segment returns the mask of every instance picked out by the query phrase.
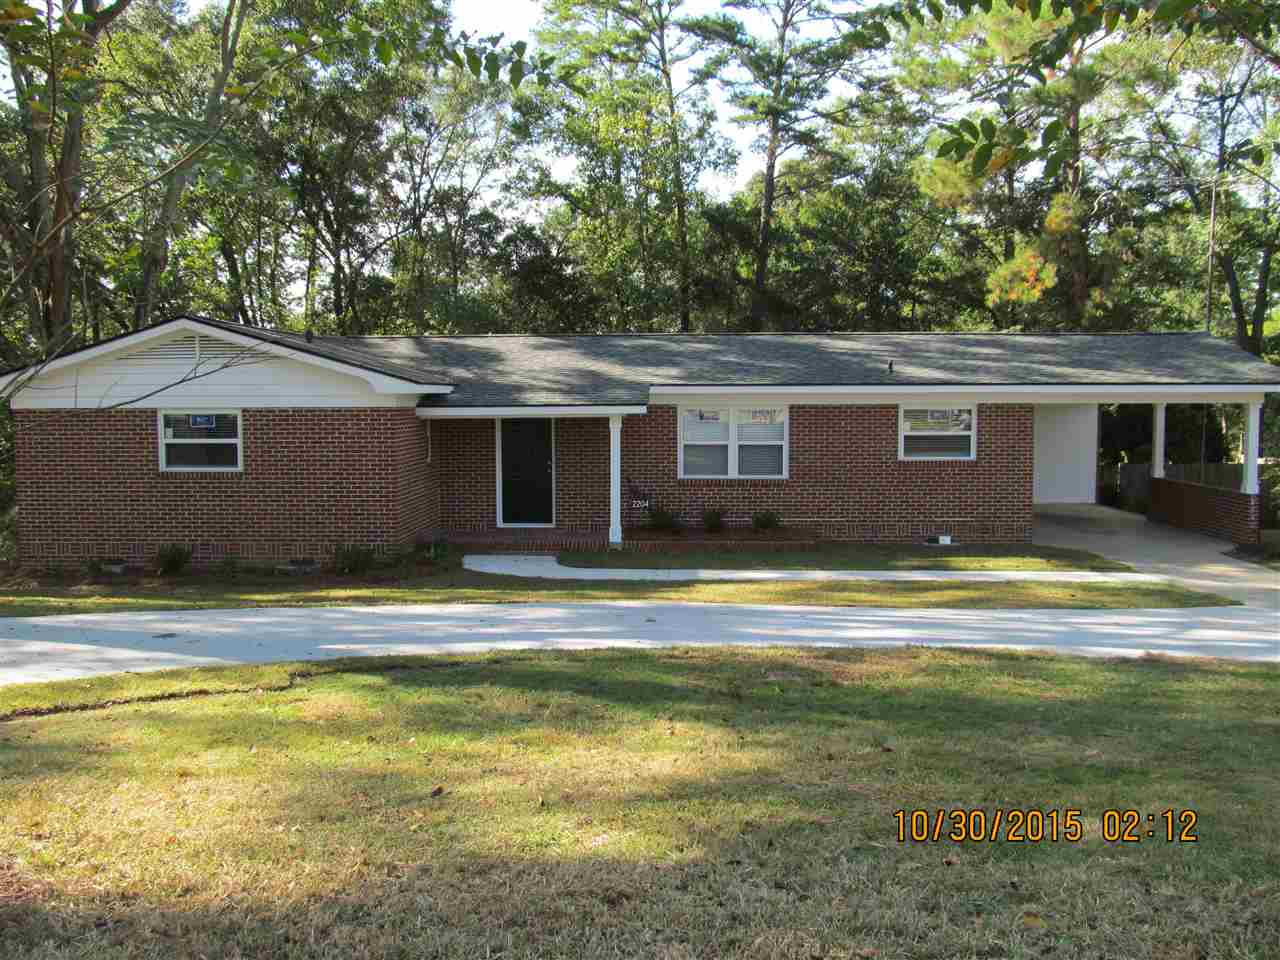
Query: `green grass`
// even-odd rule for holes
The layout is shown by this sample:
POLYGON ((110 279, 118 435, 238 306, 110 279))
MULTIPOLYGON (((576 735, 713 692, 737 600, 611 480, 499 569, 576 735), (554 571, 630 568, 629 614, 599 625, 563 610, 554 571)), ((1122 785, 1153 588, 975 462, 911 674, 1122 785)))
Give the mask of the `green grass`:
POLYGON ((787 958, 1273 958, 1280 936, 1280 669, 1219 661, 1104 661, 1045 655, 915 648, 881 651, 711 649, 517 654, 181 671, 3 690, 0 709, 204 691, 207 695, 17 720, 0 725, 0 956, 40 958, 224 957, 787 958), (1087 836, 1079 843, 898 844, 893 811, 940 808, 1080 808, 1087 836), (1196 809, 1199 843, 1106 843, 1099 835, 1104 808, 1196 809))
POLYGON ((1028 545, 970 545, 947 547, 895 545, 833 544, 818 550, 727 550, 705 549, 682 551, 637 553, 625 551, 567 551, 560 554, 560 563, 576 567, 690 569, 696 568, 717 569, 943 570, 1082 571, 1132 572, 1132 567, 1087 551, 1028 545))
POLYGON ((461 569, 455 556, 437 567, 403 568, 366 577, 296 577, 247 574, 230 579, 214 574, 96 580, 55 575, 15 575, 0 583, 0 617, 109 612, 138 612, 175 609, 386 604, 575 602, 615 600, 890 607, 1014 608, 1162 608, 1226 605, 1232 602, 1211 594, 1190 591, 1171 583, 967 583, 954 581, 883 583, 869 581, 733 583, 729 582, 653 583, 626 581, 569 581, 528 579, 475 573, 461 569))

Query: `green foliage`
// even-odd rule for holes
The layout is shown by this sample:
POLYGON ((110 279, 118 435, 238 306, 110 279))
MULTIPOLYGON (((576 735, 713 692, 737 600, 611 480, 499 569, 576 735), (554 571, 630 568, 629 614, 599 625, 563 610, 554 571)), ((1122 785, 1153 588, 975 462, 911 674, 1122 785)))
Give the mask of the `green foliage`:
POLYGON ((378 564, 379 554, 378 550, 373 546, 357 544, 342 544, 335 549, 332 564, 334 572, 341 575, 361 575, 369 572, 378 564))
POLYGON ((752 525, 755 530, 760 531, 768 531, 777 529, 781 527, 782 523, 780 515, 775 511, 769 510, 765 510, 754 513, 752 517, 752 525))
POLYGON ((702 511, 702 525, 705 532, 712 534, 722 532, 725 528, 725 510, 718 508, 707 508, 702 511))
POLYGON ((676 513, 657 504, 651 504, 646 511, 646 524, 650 530, 674 532, 683 529, 684 525, 682 518, 676 513))
POLYGON ((17 509, 12 507, 0 512, 0 561, 11 561, 17 559, 17 509))
POLYGON ((172 543, 163 545, 158 549, 155 558, 155 566, 158 573, 164 576, 175 576, 184 572, 189 565, 192 557, 192 551, 190 547, 184 544, 172 543))

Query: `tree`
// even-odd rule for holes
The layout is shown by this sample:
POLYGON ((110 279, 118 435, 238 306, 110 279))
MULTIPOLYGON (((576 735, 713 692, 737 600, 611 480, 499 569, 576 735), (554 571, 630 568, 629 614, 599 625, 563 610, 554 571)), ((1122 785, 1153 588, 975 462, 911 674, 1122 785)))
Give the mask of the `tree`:
POLYGON ((849 26, 849 19, 839 11, 841 4, 829 5, 821 0, 730 0, 724 7, 767 19, 774 29, 766 36, 754 36, 742 20, 727 13, 688 21, 685 27, 714 47, 718 55, 703 72, 703 76, 718 76, 731 104, 739 111, 733 122, 759 128, 765 157, 754 253, 750 328, 763 330, 768 316, 768 271, 773 248, 774 209, 780 160, 792 149, 819 145, 818 122, 834 120, 835 114, 822 108, 830 96, 829 84, 840 75, 851 76, 854 62, 867 44, 863 35, 849 26))
MULTIPOLYGON (((445 56, 473 74, 496 81, 504 74, 517 85, 528 72, 549 80, 550 63, 544 58, 526 59, 524 43, 502 46, 500 38, 449 37, 442 13, 431 7, 400 9, 397 0, 356 0, 340 11, 298 9, 304 29, 269 26, 270 41, 261 45, 250 62, 242 62, 240 45, 252 19, 248 0, 232 0, 219 14, 219 60, 198 109, 188 114, 156 109, 152 90, 143 91, 125 116, 110 117, 95 107, 114 80, 113 63, 102 55, 108 28, 145 3, 141 0, 119 0, 106 7, 97 0, 70 0, 42 11, 9 1, 0 17, 0 38, 13 86, 12 128, 22 131, 24 149, 5 153, 4 179, 10 226, 4 239, 11 277, 0 298, 0 309, 16 294, 27 313, 26 341, 19 352, 48 356, 67 349, 81 335, 73 318, 74 293, 80 292, 86 321, 92 312, 89 279, 77 254, 76 233, 160 187, 162 196, 150 212, 136 289, 135 324, 149 320, 183 195, 197 175, 197 169, 226 138, 235 105, 259 110, 268 100, 273 79, 299 62, 330 63, 337 50, 350 49, 388 64, 399 58, 438 65, 445 56), (123 140, 154 145, 149 166, 125 165, 138 179, 124 181, 105 155, 113 145, 106 122, 128 131, 123 140), (227 86, 236 73, 244 83, 227 86)), ((274 7, 262 14, 266 24, 277 11, 274 7)))
MULTIPOLYGON (((1274 42, 1280 31, 1280 5, 1256 0, 1051 0, 1016 0, 1014 5, 1032 19, 1052 22, 1051 32, 1008 64, 1004 81, 1007 88, 1045 83, 1095 35, 1137 40, 1150 33, 1187 39, 1196 36, 1227 46, 1245 45, 1274 69, 1280 68, 1280 49, 1274 42)), ((1047 176, 1053 176, 1069 158, 1072 145, 1068 113, 1045 126, 1038 147, 1029 142, 1025 127, 979 126, 973 123, 945 125, 952 137, 942 144, 941 154, 963 158, 972 152, 974 172, 981 173, 1001 146, 1020 162, 1033 158, 1045 160, 1047 176)), ((885 24, 892 19, 908 30, 927 15, 915 0, 897 0, 864 12, 854 19, 867 43, 886 47, 891 40, 885 24)), ((994 0, 928 0, 923 9, 938 22, 955 13, 967 16, 979 9, 990 13, 994 0)), ((1247 141, 1234 145, 1233 154, 1258 161, 1265 144, 1247 141)))
POLYGON ((674 27, 675 4, 608 0, 567 0, 549 5, 548 21, 538 38, 574 78, 564 86, 520 95, 515 104, 527 152, 522 180, 526 194, 534 204, 555 203, 557 208, 543 223, 557 232, 612 306, 608 323, 614 329, 689 329, 692 324, 695 242, 701 197, 697 182, 705 171, 726 167, 730 155, 713 128, 714 117, 700 84, 688 77, 688 67, 700 54, 702 44, 674 27))
POLYGON ((1214 315, 1213 276, 1220 277, 1233 338, 1243 348, 1259 356, 1263 354, 1264 330, 1274 289, 1273 266, 1280 240, 1280 170, 1273 144, 1252 156, 1242 156, 1234 146, 1245 141, 1271 144, 1280 137, 1280 119, 1275 106, 1280 96, 1280 80, 1268 62, 1250 48, 1229 48, 1197 38, 1189 42, 1151 41, 1130 46, 1124 65, 1123 98, 1115 107, 1116 116, 1131 118, 1134 136, 1112 162, 1128 178, 1145 178, 1169 185, 1161 194, 1161 205, 1173 215, 1181 209, 1206 226, 1213 218, 1213 238, 1195 230, 1195 251, 1201 264, 1212 243, 1213 264, 1206 277, 1204 323, 1214 315))
POLYGON ((550 4, 548 11, 563 40, 572 41, 587 60, 604 58, 622 66, 632 65, 649 72, 657 80, 661 94, 661 130, 667 146, 665 155, 676 221, 675 235, 678 248, 680 330, 690 331, 693 267, 690 240, 690 195, 695 189, 701 163, 686 148, 690 139, 707 140, 711 117, 702 82, 688 70, 704 55, 706 42, 678 25, 684 0, 559 0, 550 4))
POLYGON ((118 0, 104 7, 96 0, 70 0, 59 10, 49 9, 44 18, 32 7, 12 3, 5 8, 0 34, 12 81, 18 124, 25 142, 21 159, 12 156, 4 172, 15 206, 6 218, 10 283, 6 295, 19 290, 28 312, 30 336, 41 351, 65 346, 73 336, 71 318, 76 227, 84 188, 85 115, 95 89, 91 74, 100 37, 129 7, 131 0, 118 0))

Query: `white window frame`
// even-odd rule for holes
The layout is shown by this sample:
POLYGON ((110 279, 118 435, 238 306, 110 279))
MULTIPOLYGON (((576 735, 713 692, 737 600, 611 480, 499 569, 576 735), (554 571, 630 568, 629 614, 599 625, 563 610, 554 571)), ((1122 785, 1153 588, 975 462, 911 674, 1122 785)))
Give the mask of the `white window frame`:
MULTIPOLYGON (((677 407, 676 443, 677 447, 677 475, 679 480, 721 480, 730 479, 753 480, 789 480, 790 419, 790 406, 771 402, 745 403, 739 401, 732 404, 710 403, 693 404, 677 407), (738 470, 738 447, 737 414, 740 410, 765 409, 781 410, 783 415, 782 464, 782 473, 777 475, 740 474, 738 470), (683 426, 686 410, 719 410, 728 415, 729 430, 728 449, 728 472, 723 475, 699 474, 686 474, 684 463, 684 447, 683 426)), ((749 441, 744 445, 778 445, 779 441, 749 441)), ((693 445, 718 446, 722 443, 699 443, 693 445)))
POLYGON ((186 473, 196 472, 207 473, 233 473, 244 472, 243 453, 244 419, 241 409, 209 409, 196 407, 190 408, 185 407, 157 410, 157 428, 159 468, 161 472, 186 473), (166 460, 166 444, 194 444, 217 443, 230 445, 232 441, 224 439, 191 439, 169 440, 165 438, 164 416, 187 416, 192 415, 234 415, 237 419, 237 435, 234 441, 237 452, 237 465, 232 467, 186 466, 168 466, 166 460))
MULTIPOLYGON (((978 408, 976 404, 940 404, 934 405, 914 403, 912 404, 899 404, 898 457, 900 461, 914 462, 941 461, 973 461, 977 459, 977 450, 979 423, 978 418, 978 408), (905 413, 907 408, 915 410, 967 410, 971 412, 970 451, 968 455, 948 455, 908 456, 905 452, 905 440, 907 435, 905 413)), ((913 431, 911 436, 941 436, 954 437, 962 435, 955 431, 913 431)))

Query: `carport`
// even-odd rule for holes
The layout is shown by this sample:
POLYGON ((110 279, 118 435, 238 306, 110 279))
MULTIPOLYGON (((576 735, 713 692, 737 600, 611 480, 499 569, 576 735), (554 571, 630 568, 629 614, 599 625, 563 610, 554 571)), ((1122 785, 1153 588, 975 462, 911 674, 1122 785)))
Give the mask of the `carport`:
POLYGON ((1096 504, 1099 438, 1098 411, 1100 403, 1149 404, 1153 412, 1152 436, 1150 520, 1245 545, 1259 544, 1261 532, 1261 507, 1258 460, 1263 392, 1245 392, 1237 385, 1203 384, 1171 386, 1160 389, 1116 386, 1047 396, 1035 402, 1033 499, 1038 515, 1054 513, 1053 506, 1096 504), (1166 409, 1169 404, 1241 404, 1245 413, 1244 458, 1241 484, 1236 490, 1168 477, 1166 449, 1166 409))

